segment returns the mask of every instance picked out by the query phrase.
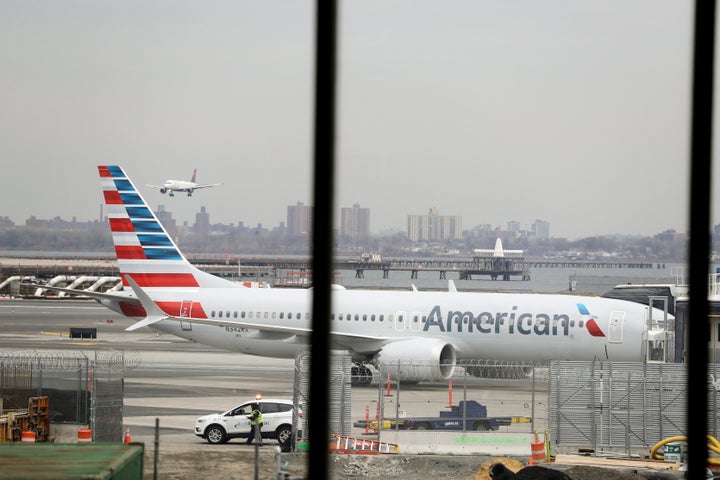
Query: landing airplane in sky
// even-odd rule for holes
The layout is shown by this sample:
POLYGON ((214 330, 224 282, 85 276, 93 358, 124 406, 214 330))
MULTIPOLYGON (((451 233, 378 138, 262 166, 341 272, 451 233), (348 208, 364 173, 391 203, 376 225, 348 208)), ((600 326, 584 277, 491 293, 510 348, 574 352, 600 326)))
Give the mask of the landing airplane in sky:
MULTIPOLYGON (((332 307, 329 322, 334 348, 348 351, 362 374, 370 374, 365 364, 395 366, 393 377, 407 381, 450 379, 458 361, 469 360, 535 361, 564 360, 642 361, 646 355, 649 320, 663 319, 663 312, 638 303, 599 297, 551 294, 458 292, 454 287, 445 292, 361 290, 350 290, 339 287, 332 291, 332 307)), ((310 349, 312 291, 307 289, 248 288, 199 270, 186 260, 120 166, 98 166, 123 285, 132 292, 95 294, 87 292, 108 308, 139 320, 127 330, 148 326, 156 330, 227 350, 262 356, 291 358, 300 351, 310 349)))
POLYGON ((191 196, 194 190, 212 187, 220 185, 219 183, 209 184, 200 184, 196 183, 197 173, 197 169, 195 169, 190 181, 172 180, 167 180, 162 186, 152 185, 146 185, 153 188, 159 189, 162 194, 168 193, 169 196, 174 196, 174 192, 183 192, 187 193, 187 196, 191 196))

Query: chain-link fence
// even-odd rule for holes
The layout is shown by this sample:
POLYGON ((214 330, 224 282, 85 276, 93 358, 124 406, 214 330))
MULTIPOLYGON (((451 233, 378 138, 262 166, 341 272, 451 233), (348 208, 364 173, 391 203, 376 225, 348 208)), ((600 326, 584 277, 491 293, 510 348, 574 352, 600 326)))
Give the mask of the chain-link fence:
POLYGON ((94 441, 123 441, 123 377, 126 370, 137 366, 140 358, 137 353, 109 350, 97 350, 89 355, 79 352, 0 352, 0 396, 3 410, 18 410, 27 408, 29 396, 47 396, 49 401, 49 419, 52 424, 70 424, 87 425, 92 429, 94 441))
MULTIPOLYGON (((573 450, 579 448, 591 448, 597 450, 617 450, 632 453, 637 449, 645 452, 648 448, 669 437, 686 435, 687 403, 687 364, 638 362, 634 363, 594 362, 552 362, 550 368, 549 395, 550 403, 549 418, 553 447, 562 450, 573 450)), ((720 397, 720 385, 714 382, 720 372, 720 364, 709 364, 708 395, 708 433, 714 436, 718 435, 720 419, 717 414, 720 397)))

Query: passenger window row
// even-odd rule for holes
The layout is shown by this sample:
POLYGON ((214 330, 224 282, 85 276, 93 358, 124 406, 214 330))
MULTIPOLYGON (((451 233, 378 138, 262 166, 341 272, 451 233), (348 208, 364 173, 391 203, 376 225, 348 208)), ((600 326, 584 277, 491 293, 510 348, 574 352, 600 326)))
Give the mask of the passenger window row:
MULTIPOLYGON (((250 312, 211 311, 211 318, 223 318, 262 319, 293 319, 300 320, 304 314, 299 313, 271 312, 250 312)), ((333 313, 329 316, 331 320, 346 321, 374 321, 384 322, 386 316, 382 314, 337 314, 333 313)), ((427 323, 427 316, 412 315, 412 323, 418 323, 421 319, 422 323, 427 323)), ((495 319, 484 318, 481 322, 487 325, 491 325, 495 323, 495 319)), ((558 321, 553 319, 553 325, 565 326, 565 320, 558 321)), ((404 322, 404 315, 398 315, 397 318, 398 323, 404 322)), ((464 324, 468 323, 469 317, 465 316, 461 318, 464 324)), ((394 315, 388 315, 388 322, 394 322, 394 315)), ((584 320, 579 320, 578 325, 581 329, 584 325, 584 320)), ((533 319, 527 319, 527 326, 533 325, 533 319)), ((310 313, 304 313, 305 320, 310 320, 310 313)), ((501 318, 498 323, 505 325, 505 319, 501 318)), ((461 320, 460 318, 455 318, 454 323, 459 324, 461 320)), ((576 321, 572 320, 569 326, 574 327, 576 321)))
MULTIPOLYGON (((263 312, 243 311, 239 312, 235 311, 217 311, 213 310, 211 313, 211 318, 231 318, 252 319, 295 319, 300 320, 304 314, 299 313, 271 312, 263 312)), ((331 320, 348 321, 352 320, 359 321, 383 322, 385 319, 385 315, 367 314, 360 315, 358 314, 336 314, 332 313, 330 317, 331 320)), ((305 320, 310 320, 310 313, 304 313, 305 320)), ((389 315, 388 319, 391 323, 394 319, 394 315, 389 315)), ((403 315, 398 315, 398 321, 403 322, 403 315)), ((417 316, 413 318, 415 322, 419 321, 417 316)), ((425 322, 425 316, 422 321, 425 322)))

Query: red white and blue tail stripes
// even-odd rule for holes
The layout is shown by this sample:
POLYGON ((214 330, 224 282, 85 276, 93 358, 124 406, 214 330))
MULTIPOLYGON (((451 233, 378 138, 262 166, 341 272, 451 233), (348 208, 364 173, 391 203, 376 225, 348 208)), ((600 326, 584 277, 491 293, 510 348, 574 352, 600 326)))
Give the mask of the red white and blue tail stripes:
POLYGON ((126 276, 131 275, 134 281, 142 288, 168 288, 229 287, 232 283, 201 271, 193 266, 186 260, 140 194, 120 166, 98 166, 108 216, 120 272, 125 286, 129 286, 126 276))

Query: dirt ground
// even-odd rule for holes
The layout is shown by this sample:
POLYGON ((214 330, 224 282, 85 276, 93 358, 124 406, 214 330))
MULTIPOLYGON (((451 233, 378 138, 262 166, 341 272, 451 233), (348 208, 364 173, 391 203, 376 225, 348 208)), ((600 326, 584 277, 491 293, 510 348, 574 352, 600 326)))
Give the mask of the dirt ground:
MULTIPOLYGON (((517 459, 469 456, 411 455, 331 455, 329 469, 331 479, 368 479, 437 480, 490 480, 489 469, 494 463, 503 463, 514 472, 527 466, 517 459)), ((200 449, 186 450, 174 449, 164 452, 161 447, 158 464, 157 477, 166 480, 194 480, 198 478, 255 479, 255 451, 251 448, 200 449)), ((670 480, 682 478, 682 472, 642 471, 637 473, 627 470, 611 470, 606 468, 586 466, 550 467, 554 470, 563 472, 571 480, 670 480)), ((279 456, 280 468, 289 474, 291 480, 307 479, 306 455, 297 453, 286 453, 279 456)), ((264 480, 277 480, 277 461, 274 447, 265 446, 258 452, 258 478, 264 480)), ((154 452, 146 447, 145 454, 145 479, 154 479, 154 452)), ((535 478, 550 478, 539 476, 535 478)))

